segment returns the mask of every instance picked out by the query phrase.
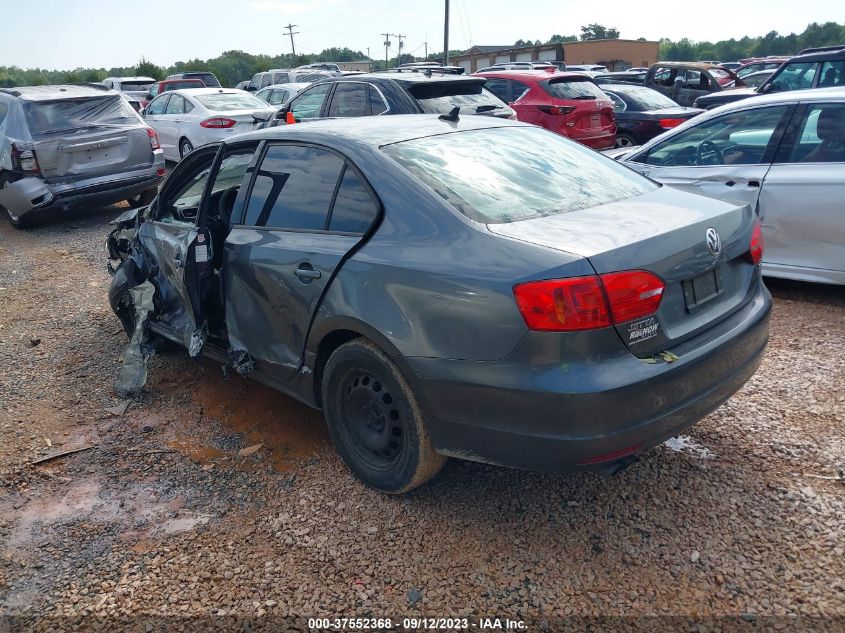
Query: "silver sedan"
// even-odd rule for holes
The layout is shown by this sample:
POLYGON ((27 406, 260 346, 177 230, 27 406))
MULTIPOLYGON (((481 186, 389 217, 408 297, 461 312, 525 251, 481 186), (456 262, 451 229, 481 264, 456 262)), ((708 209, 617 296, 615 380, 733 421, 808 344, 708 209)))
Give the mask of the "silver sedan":
POLYGON ((272 85, 262 89, 255 94, 255 96, 272 105, 281 107, 286 104, 301 91, 311 84, 306 82, 304 83, 288 83, 272 85))
POLYGON ((703 114, 637 148, 607 152, 642 174, 669 185, 715 198, 745 202, 755 209, 761 219, 766 245, 763 270, 765 275, 798 280, 845 285, 845 88, 827 88, 761 96, 726 105, 703 114))
POLYGON ((243 90, 216 88, 195 88, 170 91, 161 94, 146 107, 142 114, 144 121, 158 133, 165 159, 178 161, 197 147, 212 142, 217 142, 236 134, 251 131, 270 118, 277 109, 243 90))

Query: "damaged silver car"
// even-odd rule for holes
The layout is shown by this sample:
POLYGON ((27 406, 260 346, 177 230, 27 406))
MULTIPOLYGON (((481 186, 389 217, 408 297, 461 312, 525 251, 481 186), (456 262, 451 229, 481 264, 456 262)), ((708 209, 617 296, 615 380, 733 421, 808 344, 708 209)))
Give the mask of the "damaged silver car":
POLYGON ((157 136, 143 121, 122 96, 100 84, 70 84, 0 89, 0 208, 14 227, 22 228, 38 218, 66 211, 79 206, 99 207, 125 200, 137 208, 151 202, 165 173, 164 160, 157 136))

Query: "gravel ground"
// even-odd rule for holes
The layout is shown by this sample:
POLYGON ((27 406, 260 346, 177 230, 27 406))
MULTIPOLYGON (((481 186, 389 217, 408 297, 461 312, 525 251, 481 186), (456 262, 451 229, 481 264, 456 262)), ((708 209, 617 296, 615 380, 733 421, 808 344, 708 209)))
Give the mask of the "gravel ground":
MULTIPOLYGON (((530 630, 564 630, 579 618, 606 616, 604 629, 632 627, 643 616, 674 616, 714 624, 730 622, 787 630, 845 630, 845 487, 836 477, 845 464, 845 290, 837 288, 772 281, 775 304, 770 347, 761 369, 739 394, 683 437, 653 451, 612 479, 590 474, 550 476, 452 460, 432 483, 402 498, 388 498, 358 484, 331 449, 320 414, 274 392, 176 351, 153 357, 147 391, 124 412, 111 390, 126 339, 107 305, 104 238, 116 208, 19 232, 0 222, 0 488, 0 627, 43 630, 142 629, 194 630, 203 622, 237 631, 305 626, 298 616, 414 616, 510 617, 527 621, 530 630), (94 447, 33 466, 32 461, 53 452, 94 447)), ((651 619, 646 629, 681 630, 681 620, 651 619)))

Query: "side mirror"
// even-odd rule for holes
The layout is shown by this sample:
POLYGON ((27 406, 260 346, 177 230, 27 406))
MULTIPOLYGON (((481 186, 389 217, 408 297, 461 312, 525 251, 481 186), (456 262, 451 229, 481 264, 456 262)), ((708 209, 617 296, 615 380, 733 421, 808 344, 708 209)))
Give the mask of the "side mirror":
POLYGON ((772 91, 772 87, 773 85, 772 83, 768 83, 763 85, 757 91, 761 94, 766 94, 772 91))

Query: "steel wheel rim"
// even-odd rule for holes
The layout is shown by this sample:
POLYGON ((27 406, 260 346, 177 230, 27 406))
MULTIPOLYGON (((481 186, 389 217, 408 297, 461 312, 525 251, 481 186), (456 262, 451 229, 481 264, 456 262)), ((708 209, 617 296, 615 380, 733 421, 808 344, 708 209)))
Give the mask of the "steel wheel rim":
POLYGON ((631 147, 635 144, 632 140, 626 137, 617 137, 616 142, 616 148, 624 148, 631 147))
POLYGON ((346 373, 341 383, 341 389, 339 394, 341 419, 351 441, 349 446, 355 454, 369 469, 382 471, 391 469, 401 459, 406 432, 403 417, 395 397, 377 377, 367 371, 356 369, 346 373))

